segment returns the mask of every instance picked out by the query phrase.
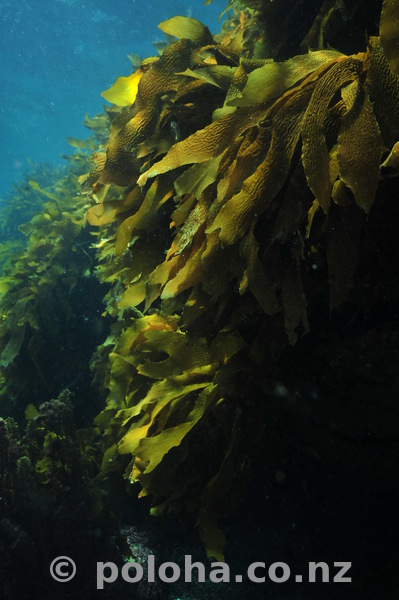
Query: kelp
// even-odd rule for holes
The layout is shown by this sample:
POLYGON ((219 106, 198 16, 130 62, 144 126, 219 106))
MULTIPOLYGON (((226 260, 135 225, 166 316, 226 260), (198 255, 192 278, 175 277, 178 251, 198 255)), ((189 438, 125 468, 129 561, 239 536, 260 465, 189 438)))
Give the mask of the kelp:
MULTIPOLYGON (((134 58, 134 73, 119 79, 102 96, 114 105, 85 123, 94 134, 88 141, 69 139, 74 150, 66 171, 55 174, 34 172, 16 192, 14 206, 7 204, 8 221, 31 202, 34 209, 18 234, 26 235, 22 246, 5 242, 0 254, 3 276, 1 282, 0 358, 3 392, 30 420, 38 420, 33 390, 53 395, 52 384, 65 385, 52 370, 57 360, 73 360, 68 326, 82 308, 87 281, 96 279, 107 286, 102 315, 115 321, 105 340, 91 360, 97 394, 106 397, 106 405, 96 418, 91 440, 101 433, 102 479, 119 472, 151 502, 154 516, 186 510, 197 514, 199 533, 209 556, 222 559, 226 541, 220 522, 245 491, 244 481, 252 453, 264 431, 260 416, 269 389, 268 376, 281 355, 312 329, 312 305, 338 311, 357 294, 356 283, 361 274, 361 248, 366 226, 378 219, 380 178, 398 175, 399 91, 395 29, 399 3, 385 0, 381 17, 380 38, 372 34, 360 53, 328 48, 325 30, 341 14, 350 21, 357 3, 339 2, 338 13, 331 1, 321 2, 315 22, 304 19, 292 45, 288 25, 304 7, 304 2, 232 2, 219 35, 213 37, 205 26, 192 18, 176 17, 159 25, 169 41, 159 56, 140 61, 134 58), (291 4, 283 30, 272 32, 274 20, 291 4), (18 250, 13 258, 6 254, 14 247, 18 250)), ((48 462, 44 459, 38 474, 45 479, 48 462)), ((41 450, 53 445, 50 434, 41 450)))
POLYGON ((231 9, 236 14, 222 28, 222 36, 232 36, 231 41, 242 51, 256 57, 271 57, 280 62, 297 54, 319 49, 338 48, 346 54, 365 49, 366 41, 365 30, 370 35, 376 35, 378 31, 378 22, 381 11, 382 0, 377 0, 366 5, 358 0, 290 0, 255 0, 251 3, 244 0, 230 0, 227 10, 231 9))
MULTIPOLYGON (((202 24, 180 16, 160 25, 162 30, 177 38, 140 78, 132 105, 116 111, 102 159, 87 176, 86 187, 96 202, 88 211, 89 222, 100 229, 96 271, 100 280, 113 284, 106 298, 106 311, 120 322, 94 359, 95 378, 108 393, 107 406, 96 420, 108 447, 103 460, 103 475, 126 464, 121 457, 132 457, 126 472, 130 482, 141 484, 140 496, 151 496, 154 514, 184 509, 197 511, 200 534, 209 555, 222 559, 225 540, 217 522, 229 508, 229 495, 242 471, 240 457, 252 443, 241 415, 249 409, 242 382, 255 377, 258 369, 310 330, 308 307, 322 286, 328 286, 330 310, 337 310, 349 299, 355 281, 360 241, 366 218, 372 219, 381 167, 397 169, 395 146, 399 105, 395 42, 386 22, 397 16, 397 3, 385 1, 381 21, 381 42, 372 36, 366 50, 352 55, 321 48, 278 62, 266 54, 267 43, 254 37, 257 23, 262 25, 263 3, 229 3, 234 11, 214 40, 202 24)), ((322 19, 330 19, 327 4, 322 19)))
MULTIPOLYGON (((0 372, 3 383, 1 393, 2 399, 13 398, 14 408, 21 410, 29 402, 46 399, 49 394, 58 391, 64 374, 53 372, 52 365, 62 362, 74 333, 70 325, 74 317, 71 298, 74 294, 74 288, 80 281, 90 278, 94 264, 90 248, 92 240, 86 226, 87 197, 80 192, 79 170, 89 163, 89 148, 97 147, 103 133, 104 122, 99 133, 95 118, 85 124, 98 131, 87 142, 75 143, 76 150, 71 159, 75 164, 69 168, 53 169, 45 165, 35 167, 23 183, 19 185, 2 210, 3 227, 8 229, 14 238, 4 243, 4 250, 9 252, 3 261, 0 283, 0 308, 2 317, 0 325, 0 372), (21 225, 22 215, 29 220, 21 225)), ((72 365, 68 364, 63 368, 67 373, 72 365)))
POLYGON ((399 71, 398 42, 399 44, 399 17, 397 3, 395 0, 384 0, 381 16, 380 29, 381 44, 388 60, 391 71, 397 75, 399 71))
MULTIPOLYGON (((123 565, 123 556, 126 552, 125 547, 117 542, 120 547, 116 552, 115 541, 121 538, 110 508, 107 504, 107 495, 96 477, 99 467, 99 447, 94 430, 78 430, 74 414, 73 395, 65 389, 58 397, 26 410, 27 423, 25 428, 13 418, 0 419, 0 492, 2 504, 0 558, 0 593, 2 598, 23 597, 30 594, 36 583, 28 573, 23 579, 19 576, 15 565, 18 558, 30 554, 30 563, 34 570, 39 569, 44 557, 58 554, 61 546, 68 552, 75 552, 75 558, 83 563, 93 551, 93 535, 101 530, 104 534, 97 539, 95 546, 99 557, 104 553, 123 565)), ((80 583, 69 594, 86 594, 82 587, 90 589, 90 575, 87 571, 87 585, 80 583)), ((50 599, 55 593, 46 584, 41 587, 40 595, 44 599, 50 599)))
MULTIPOLYGON (((66 201, 59 197, 46 203, 44 212, 37 215, 20 230, 30 237, 26 249, 14 257, 13 266, 7 281, 7 291, 1 298, 1 309, 4 316, 0 329, 1 349, 0 357, 2 372, 8 373, 25 343, 29 355, 36 367, 39 377, 45 378, 37 360, 42 345, 46 339, 57 337, 57 323, 69 318, 71 314, 67 298, 68 292, 79 276, 90 267, 90 261, 82 260, 82 252, 76 248, 76 261, 70 254, 72 247, 77 240, 85 221, 85 205, 70 210, 69 195, 66 201)), ((13 382, 22 388, 13 390, 17 397, 24 389, 24 377, 19 381, 13 382)), ((3 387, 2 394, 9 393, 8 387, 3 387)), ((75 184, 75 194, 79 184, 76 179, 75 184)))

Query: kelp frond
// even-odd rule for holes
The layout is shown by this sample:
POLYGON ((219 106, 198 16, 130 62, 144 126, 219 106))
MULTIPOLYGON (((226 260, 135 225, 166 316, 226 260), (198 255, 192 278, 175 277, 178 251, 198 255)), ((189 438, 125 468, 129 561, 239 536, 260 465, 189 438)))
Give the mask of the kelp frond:
POLYGON ((103 156, 89 177, 96 202, 88 212, 89 223, 100 228, 106 241, 98 250, 100 279, 114 285, 107 297, 107 311, 121 320, 122 330, 104 353, 101 368, 107 371, 103 384, 109 392, 106 409, 97 418, 109 446, 103 462, 104 473, 115 467, 118 455, 132 455, 127 477, 141 485, 141 496, 152 496, 155 514, 185 506, 198 511, 201 535, 209 555, 221 558, 225 538, 216 523, 228 506, 228 494, 240 470, 240 450, 247 444, 245 427, 240 426, 240 404, 245 402, 233 383, 269 355, 261 335, 273 318, 274 351, 309 331, 307 306, 319 285, 314 267, 326 254, 331 311, 348 299, 356 270, 359 240, 366 217, 372 218, 383 158, 391 150, 389 161, 395 161, 399 111, 398 58, 393 24, 398 14, 398 2, 385 0, 381 21, 381 39, 370 38, 367 51, 352 55, 322 48, 279 62, 258 54, 259 46, 247 36, 264 4, 255 2, 238 17, 236 12, 215 41, 198 21, 179 17, 162 24, 161 29, 178 39, 139 76, 133 74, 134 92, 119 104, 103 156), (197 445, 203 436, 212 449, 212 464, 204 463, 197 445), (259 325, 259 333, 253 336, 243 325, 243 315, 259 325))

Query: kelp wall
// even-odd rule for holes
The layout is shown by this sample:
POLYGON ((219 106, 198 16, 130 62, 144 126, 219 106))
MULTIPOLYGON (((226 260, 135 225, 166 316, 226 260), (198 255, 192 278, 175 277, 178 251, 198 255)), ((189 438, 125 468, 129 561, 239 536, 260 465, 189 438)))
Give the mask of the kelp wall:
POLYGON ((48 191, 33 182, 29 184, 50 200, 22 231, 29 236, 28 247, 8 269, 9 287, 2 297, 1 356, 5 394, 23 404, 31 403, 25 389, 36 376, 45 382, 49 368, 43 353, 61 348, 62 328, 72 317, 69 300, 72 289, 89 274, 107 287, 104 315, 114 322, 108 336, 92 357, 94 385, 106 402, 92 428, 103 454, 98 479, 125 475, 142 497, 150 497, 153 515, 185 511, 197 513, 199 532, 209 557, 222 558, 225 539, 218 522, 243 496, 253 460, 259 464, 271 401, 290 379, 295 349, 317 332, 327 332, 331 320, 355 321, 397 298, 399 273, 389 258, 395 247, 397 212, 393 202, 398 172, 399 88, 397 42, 398 2, 384 0, 379 29, 357 46, 358 36, 340 45, 344 32, 358 22, 359 2, 312 2, 299 31, 289 25, 303 9, 303 2, 293 2, 278 41, 271 26, 287 11, 285 2, 230 2, 229 15, 217 37, 195 19, 177 16, 159 25, 170 42, 159 57, 143 60, 132 75, 120 78, 102 95, 114 105, 95 122, 102 136, 87 168, 48 191), (32 372, 23 368, 30 359, 32 372))

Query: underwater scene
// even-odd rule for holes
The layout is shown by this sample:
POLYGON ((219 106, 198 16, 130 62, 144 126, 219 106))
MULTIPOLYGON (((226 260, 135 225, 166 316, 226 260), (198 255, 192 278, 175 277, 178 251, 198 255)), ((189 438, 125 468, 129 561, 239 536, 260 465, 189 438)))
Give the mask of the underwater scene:
POLYGON ((399 590, 399 0, 167 0, 5 0, 0 2, 1 53, 0 278, 0 600, 131 600, 395 600, 399 590))

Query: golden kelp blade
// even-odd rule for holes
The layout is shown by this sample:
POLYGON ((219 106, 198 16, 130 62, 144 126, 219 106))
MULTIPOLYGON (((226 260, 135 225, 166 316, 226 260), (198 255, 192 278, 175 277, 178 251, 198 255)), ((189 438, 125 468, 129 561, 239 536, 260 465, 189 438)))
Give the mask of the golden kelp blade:
POLYGON ((317 84, 305 114, 302 132, 302 161, 309 187, 326 214, 329 209, 331 199, 332 183, 330 179, 330 158, 323 127, 330 102, 336 92, 345 84, 358 78, 362 69, 361 61, 351 58, 344 58, 336 63, 317 84))
POLYGON ((387 57, 392 73, 399 74, 399 0, 384 0, 382 10, 380 24, 380 34, 381 44, 387 57))
POLYGON ((28 182, 31 188, 39 192, 47 197, 52 200, 57 200, 57 196, 47 191, 42 189, 37 182, 31 179, 28 182))
POLYGON ((225 203, 217 215, 212 225, 207 230, 207 234, 220 229, 219 235, 223 247, 231 245, 240 239, 263 211, 267 209, 284 184, 288 175, 293 155, 299 140, 303 117, 313 88, 305 86, 295 93, 287 92, 287 99, 284 97, 275 104, 281 107, 279 111, 277 107, 273 120, 273 130, 271 143, 266 158, 253 174, 244 181, 241 190, 225 203))
POLYGON ((356 81, 342 90, 342 95, 348 111, 342 118, 342 126, 338 138, 338 159, 340 175, 343 182, 351 189, 357 203, 367 214, 374 202, 380 176, 380 161, 384 146, 378 125, 374 115, 372 105, 367 94, 359 82, 356 81))
POLYGON ((138 70, 127 77, 122 76, 116 79, 115 83, 109 88, 101 93, 101 95, 104 99, 113 104, 124 107, 129 106, 134 103, 138 90, 138 84, 144 72, 139 68, 138 70))
POLYGON ((382 163, 381 167, 389 167, 396 170, 399 170, 399 142, 397 142, 393 147, 390 153, 383 163, 382 163))
POLYGON ((393 73, 390 68, 387 58, 381 46, 379 38, 370 38, 369 42, 371 53, 368 71, 365 85, 371 101, 373 105, 373 111, 377 121, 386 148, 390 149, 394 143, 398 140, 399 122, 399 76, 393 73))
POLYGON ((66 139, 69 144, 75 148, 82 149, 89 149, 93 151, 97 149, 98 145, 95 141, 91 139, 87 140, 83 140, 71 137, 67 137, 66 139))
MULTIPOLYGON (((200 393, 195 401, 192 409, 187 417, 187 421, 171 427, 162 430, 154 436, 142 436, 137 448, 134 453, 146 466, 144 472, 147 474, 153 471, 160 463, 169 451, 173 448, 180 445, 186 436, 199 422, 204 416, 209 406, 214 398, 213 393, 213 386, 202 384, 204 391, 200 393)), ((182 400, 187 393, 176 400, 182 400)))
POLYGON ((157 26, 165 33, 171 35, 179 39, 188 39, 199 45, 211 44, 213 40, 208 28, 199 21, 193 18, 181 16, 175 16, 168 20, 162 22, 157 26))
POLYGON ((180 74, 184 76, 188 76, 221 88, 227 90, 231 83, 236 68, 234 67, 222 65, 215 65, 210 67, 193 70, 191 69, 187 69, 180 74))
POLYGON ((309 54, 296 56, 283 62, 271 62, 249 73, 247 82, 242 93, 242 97, 228 102, 229 105, 240 106, 259 103, 268 101, 279 96, 299 81, 322 66, 343 55, 339 52, 331 50, 322 50, 320 51, 310 52, 309 54))
POLYGON ((99 114, 94 117, 90 117, 87 113, 84 120, 84 125, 88 128, 95 131, 98 130, 106 130, 109 124, 109 119, 107 114, 99 114))
POLYGON ((154 165, 140 176, 137 183, 142 186, 147 182, 147 179, 177 168, 181 166, 193 163, 201 163, 217 156, 229 146, 234 140, 239 135, 252 124, 256 123, 257 119, 266 112, 263 107, 243 107, 200 130, 184 140, 173 145, 171 149, 163 159, 154 165))

